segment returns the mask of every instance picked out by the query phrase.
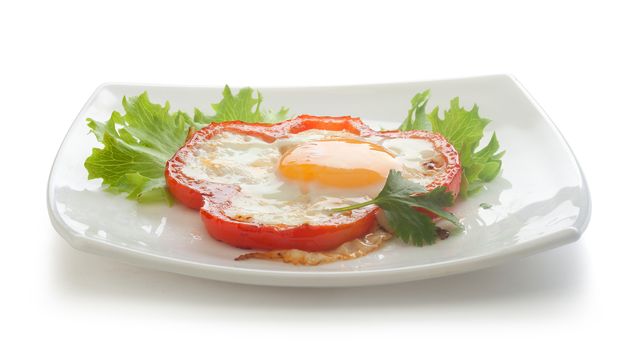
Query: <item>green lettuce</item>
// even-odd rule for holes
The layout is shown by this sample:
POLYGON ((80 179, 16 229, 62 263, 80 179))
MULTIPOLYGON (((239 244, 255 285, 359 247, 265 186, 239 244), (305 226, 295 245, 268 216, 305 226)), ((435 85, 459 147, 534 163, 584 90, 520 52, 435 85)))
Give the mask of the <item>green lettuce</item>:
POLYGON ((162 105, 152 103, 146 92, 136 97, 124 98, 122 102, 124 114, 114 111, 106 123, 87 118, 88 126, 98 141, 102 144, 102 148, 93 148, 92 153, 86 160, 84 165, 88 172, 88 179, 101 179, 106 190, 115 193, 124 193, 128 198, 141 202, 172 201, 166 186, 164 174, 166 163, 185 142, 189 133, 210 123, 231 120, 240 120, 248 122, 273 122, 286 119, 289 109, 283 108, 278 112, 265 111, 260 108, 262 97, 258 92, 254 98, 252 88, 243 88, 234 96, 227 85, 223 92, 223 99, 212 106, 216 113, 214 116, 206 116, 196 108, 194 118, 181 111, 170 112, 169 103, 162 105))
POLYGON ((411 102, 412 107, 399 129, 404 131, 417 129, 436 132, 444 136, 458 151, 463 172, 461 184, 461 196, 466 197, 474 194, 482 189, 485 183, 493 180, 500 172, 502 164, 501 159, 505 152, 499 152, 500 145, 494 132, 487 145, 479 149, 480 143, 484 135, 485 127, 490 123, 489 119, 483 118, 479 115, 478 106, 474 105, 472 109, 468 110, 460 106, 458 97, 452 99, 450 103, 450 109, 444 111, 443 118, 439 118, 439 108, 435 107, 428 115, 425 111, 430 92, 427 90, 415 95, 411 102))
POLYGON ((255 91, 255 97, 253 88, 243 88, 234 96, 229 86, 225 86, 222 94, 223 98, 219 103, 211 104, 212 109, 216 112, 214 116, 209 116, 202 113, 199 109, 195 109, 194 118, 195 123, 202 125, 206 125, 211 122, 240 121, 254 123, 275 123, 287 119, 289 109, 283 107, 277 112, 273 112, 269 110, 262 110, 261 105, 263 98, 259 91, 255 91))

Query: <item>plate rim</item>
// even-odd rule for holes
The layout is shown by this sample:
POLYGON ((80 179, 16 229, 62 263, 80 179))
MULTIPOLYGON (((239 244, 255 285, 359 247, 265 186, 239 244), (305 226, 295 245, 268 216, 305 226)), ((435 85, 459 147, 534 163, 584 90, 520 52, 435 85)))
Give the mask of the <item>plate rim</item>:
POLYGON ((506 79, 519 89, 542 117, 566 150, 578 170, 579 186, 583 196, 579 214, 573 225, 567 228, 550 233, 534 240, 525 242, 490 253, 421 265, 413 265, 367 271, 284 271, 255 269, 243 267, 231 267, 191 261, 117 245, 110 242, 78 234, 66 224, 55 209, 52 181, 57 162, 70 134, 87 109, 102 91, 111 86, 189 88, 205 88, 212 89, 223 88, 218 86, 194 85, 127 83, 107 82, 99 85, 85 103, 69 127, 57 151, 49 174, 47 186, 47 209, 53 228, 75 249, 108 257, 114 257, 120 261, 143 267, 220 281, 255 285, 305 287, 343 287, 400 283, 466 272, 497 265, 505 261, 516 259, 561 246, 578 240, 588 226, 591 215, 591 198, 588 185, 579 162, 567 141, 556 125, 523 85, 511 74, 494 74, 468 77, 368 84, 289 86, 274 86, 262 87, 258 89, 286 89, 371 87, 419 83, 430 83, 467 80, 494 79, 506 79))

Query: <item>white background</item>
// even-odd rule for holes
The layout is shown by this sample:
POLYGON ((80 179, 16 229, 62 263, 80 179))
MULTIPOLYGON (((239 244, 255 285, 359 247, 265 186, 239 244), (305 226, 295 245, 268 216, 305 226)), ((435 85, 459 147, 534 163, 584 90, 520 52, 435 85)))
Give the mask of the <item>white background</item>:
POLYGON ((372 348, 413 347, 430 349, 479 345, 489 348, 541 348, 549 344, 563 348, 626 346, 629 251, 626 208, 626 160, 629 93, 629 12, 616 3, 604 1, 442 2, 344 2, 332 1, 211 4, 183 1, 21 2, 0 4, 0 121, 2 234, 0 258, 0 349, 59 346, 63 349, 166 348, 245 346, 259 348, 372 348), (81 106, 100 82, 113 81, 213 85, 319 85, 405 81, 489 74, 512 73, 523 83, 561 129, 579 159, 591 187, 594 208, 591 223, 582 239, 574 244, 491 269, 427 281, 371 288, 333 289, 285 289, 232 285, 137 268, 73 250, 55 233, 48 220, 45 201, 46 180, 58 145, 81 106))

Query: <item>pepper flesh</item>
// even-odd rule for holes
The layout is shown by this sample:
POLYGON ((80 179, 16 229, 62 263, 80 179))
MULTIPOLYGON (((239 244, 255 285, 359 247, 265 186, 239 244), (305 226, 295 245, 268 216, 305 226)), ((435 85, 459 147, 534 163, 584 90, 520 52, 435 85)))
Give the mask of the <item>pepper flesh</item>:
POLYGON ((425 186, 428 191, 444 185, 455 197, 459 191, 461 175, 458 153, 441 135, 420 130, 404 131, 374 131, 359 119, 347 116, 339 117, 303 115, 286 121, 274 124, 250 123, 235 121, 211 124, 195 133, 177 153, 167 162, 165 175, 169 191, 181 203, 193 209, 200 210, 202 220, 209 234, 214 238, 236 247, 268 250, 277 249, 299 249, 307 251, 321 251, 333 249, 348 241, 364 236, 375 228, 378 209, 374 204, 347 213, 351 220, 340 223, 332 218, 327 223, 320 225, 301 224, 296 226, 280 225, 269 225, 239 221, 224 214, 224 209, 230 205, 230 198, 239 193, 240 189, 238 185, 214 183, 195 179, 183 174, 186 159, 191 156, 196 145, 203 143, 222 132, 239 133, 259 138, 269 143, 281 138, 312 129, 331 131, 345 131, 362 137, 377 136, 388 138, 418 138, 430 141, 445 161, 445 169, 439 178, 425 186))

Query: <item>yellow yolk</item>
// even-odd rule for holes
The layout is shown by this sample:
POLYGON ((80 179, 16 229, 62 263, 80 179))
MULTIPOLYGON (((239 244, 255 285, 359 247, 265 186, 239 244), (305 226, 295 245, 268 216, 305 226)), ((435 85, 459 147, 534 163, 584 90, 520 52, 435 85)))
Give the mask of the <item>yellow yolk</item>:
POLYGON ((396 161, 395 157, 380 145, 352 139, 330 139, 304 143, 284 153, 279 161, 279 172, 286 178, 292 180, 342 188, 352 188, 383 183, 391 169, 400 169, 401 165, 396 161))

